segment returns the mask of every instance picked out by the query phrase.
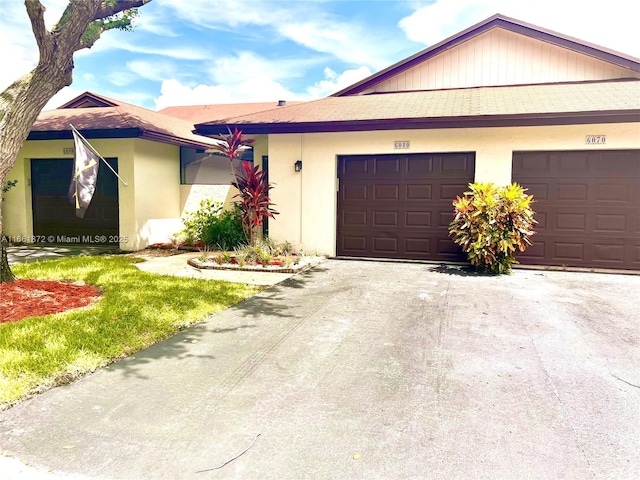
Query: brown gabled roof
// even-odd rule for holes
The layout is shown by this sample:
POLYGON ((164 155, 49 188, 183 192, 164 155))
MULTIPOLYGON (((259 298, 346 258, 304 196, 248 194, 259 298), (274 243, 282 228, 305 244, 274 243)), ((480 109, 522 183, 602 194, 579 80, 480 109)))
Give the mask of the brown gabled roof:
POLYGON ((273 110, 196 125, 197 133, 209 135, 226 131, 227 125, 236 126, 246 133, 288 133, 333 131, 381 130, 419 128, 441 128, 483 126, 592 123, 628 121, 640 121, 640 79, 572 83, 482 87, 442 90, 419 91, 331 97, 273 110))
POLYGON ((109 107, 119 106, 117 105, 122 102, 91 92, 85 92, 57 108, 59 109, 82 108, 109 107))
POLYGON ((340 91, 333 94, 333 96, 339 96, 356 95, 387 79, 411 68, 441 53, 492 29, 498 27, 580 53, 593 57, 636 72, 640 72, 640 59, 550 30, 499 14, 497 14, 456 34, 352 85, 340 91))
POLYGON ((280 102, 237 103, 231 104, 216 104, 189 106, 175 106, 167 107, 158 111, 160 113, 189 121, 193 123, 200 123, 251 114, 263 111, 279 108, 286 105, 291 105, 301 103, 296 101, 290 102, 285 102, 281 106, 280 102))
POLYGON ((41 113, 32 128, 28 140, 72 138, 70 124, 72 124, 88 138, 133 138, 138 137, 165 143, 196 148, 209 148, 217 143, 213 140, 193 133, 193 123, 146 109, 138 106, 92 93, 86 92, 56 110, 45 111, 41 113))

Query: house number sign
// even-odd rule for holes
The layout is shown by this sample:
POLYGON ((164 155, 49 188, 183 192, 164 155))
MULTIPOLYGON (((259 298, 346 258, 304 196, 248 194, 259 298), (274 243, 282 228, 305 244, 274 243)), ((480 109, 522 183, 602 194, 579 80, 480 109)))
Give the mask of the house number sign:
POLYGON ((586 138, 586 144, 591 145, 602 144, 606 144, 606 135, 587 135, 586 138))
POLYGON ((406 140, 402 141, 394 141, 394 149, 409 149, 410 147, 410 141, 406 140))

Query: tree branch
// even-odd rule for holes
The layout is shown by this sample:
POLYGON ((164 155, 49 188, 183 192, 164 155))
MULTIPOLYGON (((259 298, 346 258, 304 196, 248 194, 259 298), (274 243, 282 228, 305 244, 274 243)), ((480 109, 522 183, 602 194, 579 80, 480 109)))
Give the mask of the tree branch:
POLYGON ((45 7, 41 4, 39 0, 25 0, 25 5, 32 27, 33 33, 39 49, 40 54, 40 58, 42 58, 43 54, 51 50, 51 34, 46 28, 44 20, 44 15, 45 7))
POLYGON ((114 15, 123 11, 128 10, 132 8, 137 8, 142 6, 151 1, 152 0, 117 0, 114 2, 109 2, 103 1, 101 5, 98 9, 93 19, 94 20, 98 20, 106 18, 114 15))

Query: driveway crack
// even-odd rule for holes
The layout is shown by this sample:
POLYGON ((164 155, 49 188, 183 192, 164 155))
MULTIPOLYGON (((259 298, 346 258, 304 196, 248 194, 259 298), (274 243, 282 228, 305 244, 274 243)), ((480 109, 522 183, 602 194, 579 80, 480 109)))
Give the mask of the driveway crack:
POLYGON ((525 320, 522 314, 522 309, 517 306, 522 302, 517 302, 512 292, 510 291, 511 302, 516 306, 514 310, 518 312, 521 323, 525 328, 529 339, 533 347, 537 359, 544 373, 545 379, 552 389, 554 396, 560 407, 563 415, 565 419, 571 428, 573 438, 576 446, 580 452, 587 466, 592 478, 596 478, 595 473, 581 442, 574 424, 570 419, 569 410, 563 401, 544 361, 535 339, 528 324, 525 320))

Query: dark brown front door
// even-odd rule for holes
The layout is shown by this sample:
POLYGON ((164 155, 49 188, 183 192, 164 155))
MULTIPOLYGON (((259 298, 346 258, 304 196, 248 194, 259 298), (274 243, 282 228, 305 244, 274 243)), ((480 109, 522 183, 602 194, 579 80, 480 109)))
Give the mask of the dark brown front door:
MULTIPOLYGON (((118 190, 117 178, 104 165, 100 164, 95 194, 83 218, 78 218, 75 213, 75 207, 70 202, 67 197, 73 166, 73 159, 32 159, 31 164, 31 172, 34 234, 39 241, 49 243, 114 243, 119 231, 118 190)), ((112 167, 117 171, 117 159, 107 159, 112 167)))
POLYGON ((532 239, 535 245, 517 257, 522 264, 555 265, 627 269, 640 269, 640 150, 622 151, 515 152, 513 156, 513 180, 523 185, 534 198, 533 208, 536 213, 537 233, 532 239))
POLYGON ((433 260, 465 261, 465 256, 448 236, 448 225, 452 218, 453 210, 452 201, 466 190, 468 185, 474 178, 475 155, 471 153, 447 153, 443 154, 424 154, 340 156, 338 160, 338 178, 339 182, 338 201, 337 252, 338 256, 433 260))

